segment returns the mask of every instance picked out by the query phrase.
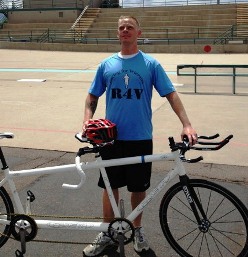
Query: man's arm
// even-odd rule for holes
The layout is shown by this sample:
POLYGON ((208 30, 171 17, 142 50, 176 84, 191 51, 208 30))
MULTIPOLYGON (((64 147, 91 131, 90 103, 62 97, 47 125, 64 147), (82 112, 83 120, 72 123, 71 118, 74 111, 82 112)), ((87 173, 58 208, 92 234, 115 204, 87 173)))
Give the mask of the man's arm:
POLYGON ((98 97, 91 94, 88 94, 85 101, 85 107, 83 123, 83 132, 85 128, 85 126, 88 122, 91 118, 92 119, 96 110, 98 102, 98 97))
POLYGON ((191 124, 181 100, 176 92, 172 92, 166 96, 172 108, 180 120, 183 126, 183 131, 182 129, 181 137, 185 136, 186 135, 189 139, 190 144, 194 145, 197 141, 197 134, 193 127, 192 128, 191 124))

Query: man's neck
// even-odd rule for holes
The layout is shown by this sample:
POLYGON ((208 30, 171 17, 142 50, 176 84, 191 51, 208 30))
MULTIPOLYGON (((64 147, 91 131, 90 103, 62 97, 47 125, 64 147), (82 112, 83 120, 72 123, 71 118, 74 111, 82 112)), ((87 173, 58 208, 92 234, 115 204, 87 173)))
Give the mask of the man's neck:
POLYGON ((138 53, 139 50, 138 49, 137 45, 133 46, 127 45, 129 46, 122 45, 121 52, 122 55, 130 55, 138 53))

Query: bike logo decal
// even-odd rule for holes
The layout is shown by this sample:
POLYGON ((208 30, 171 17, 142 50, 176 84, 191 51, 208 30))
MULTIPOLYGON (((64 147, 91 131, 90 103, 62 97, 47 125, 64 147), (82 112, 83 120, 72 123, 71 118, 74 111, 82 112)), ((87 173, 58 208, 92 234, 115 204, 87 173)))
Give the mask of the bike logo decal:
POLYGON ((188 186, 183 186, 183 190, 189 203, 192 203, 193 201, 193 200, 187 187, 188 186))

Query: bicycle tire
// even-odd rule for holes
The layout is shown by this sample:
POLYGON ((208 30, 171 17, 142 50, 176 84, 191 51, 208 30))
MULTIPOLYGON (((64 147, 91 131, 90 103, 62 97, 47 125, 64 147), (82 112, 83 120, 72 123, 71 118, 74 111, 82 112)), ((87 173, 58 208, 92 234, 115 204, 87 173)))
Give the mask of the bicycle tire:
POLYGON ((210 226, 207 232, 202 232, 199 228, 196 220, 181 186, 180 182, 171 187, 164 196, 161 202, 159 211, 160 219, 160 224, 165 237, 174 250, 181 256, 188 257, 235 257, 244 257, 248 256, 248 212, 245 206, 235 195, 225 188, 215 183, 209 181, 198 179, 190 179, 190 183, 194 190, 210 222, 210 226))
MULTIPOLYGON (((4 187, 0 187, 0 215, 2 214, 7 215, 7 220, 11 220, 11 216, 14 212, 14 208, 10 197, 4 187)), ((6 225, 0 224, 0 247, 1 247, 6 243, 9 238, 9 237, 11 234, 11 227, 10 225, 6 225)))

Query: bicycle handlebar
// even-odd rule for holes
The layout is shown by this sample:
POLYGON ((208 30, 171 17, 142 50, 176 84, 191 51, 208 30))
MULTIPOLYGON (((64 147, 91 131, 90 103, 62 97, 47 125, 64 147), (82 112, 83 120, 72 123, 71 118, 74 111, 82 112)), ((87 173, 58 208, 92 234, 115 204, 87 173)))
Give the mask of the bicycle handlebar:
POLYGON ((79 184, 77 185, 65 184, 65 182, 62 186, 63 188, 72 189, 77 189, 81 188, 83 184, 84 184, 86 179, 86 175, 84 171, 82 170, 80 162, 80 158, 82 154, 82 152, 81 154, 82 148, 80 148, 75 159, 75 163, 77 171, 81 179, 79 184))
MULTIPOLYGON (((186 159, 185 154, 186 152, 190 150, 209 151, 215 151, 220 149, 226 145, 233 137, 233 135, 228 136, 220 142, 217 142, 209 141, 217 138, 221 135, 217 134, 210 136, 198 136, 198 140, 196 144, 196 145, 191 146, 187 137, 184 137, 182 142, 177 143, 175 142, 173 137, 169 137, 169 145, 172 151, 174 151, 179 150, 180 154, 180 159, 185 162, 192 163, 198 162, 204 159, 203 158, 202 156, 192 159, 186 159), (201 146, 196 146, 198 145, 203 145, 201 146)), ((85 147, 80 149, 80 156, 87 153, 95 153, 99 152, 100 147, 104 146, 102 145, 96 145, 94 144, 86 138, 82 136, 82 133, 79 133, 74 136, 81 142, 85 142, 93 144, 93 148, 85 147)), ((108 144, 110 143, 105 143, 108 144)))
POLYGON ((180 159, 185 162, 192 163, 198 162, 204 159, 203 158, 202 156, 192 159, 186 159, 185 157, 185 153, 189 150, 209 151, 215 151, 220 149, 226 145, 233 137, 233 135, 230 135, 226 137, 226 138, 219 142, 210 142, 207 140, 212 140, 217 138, 218 136, 219 138, 219 134, 216 134, 212 136, 198 136, 198 141, 197 141, 196 145, 192 146, 189 144, 189 140, 186 136, 183 140, 183 142, 177 143, 175 143, 173 138, 169 138, 170 146, 171 150, 174 151, 179 150, 180 152, 180 159), (199 139, 203 139, 208 141, 200 141, 199 139), (204 147, 196 146, 198 145, 204 145, 204 147))
MULTIPOLYGON (((198 136, 198 139, 197 143, 195 144, 204 145, 204 147, 195 146, 191 146, 187 137, 184 138, 182 142, 177 143, 175 142, 173 137, 169 137, 169 144, 172 151, 176 151, 179 150, 180 154, 180 158, 183 162, 194 163, 203 160, 202 156, 192 159, 186 159, 185 154, 188 150, 212 151, 221 149, 224 146, 229 142, 232 137, 233 139, 233 135, 230 135, 221 141, 219 142, 208 142, 208 140, 212 140, 217 138, 220 134, 216 134, 212 136, 198 136), (203 139, 207 141, 204 141, 198 140, 203 139), (214 147, 208 147, 210 146, 216 146, 214 147)), ((92 147, 84 147, 79 149, 77 155, 75 159, 76 168, 81 178, 80 183, 77 185, 63 184, 62 187, 70 189, 79 189, 84 183, 86 179, 86 176, 84 171, 82 170, 80 161, 80 157, 85 154, 88 153, 98 153, 100 148, 104 145, 98 145, 94 144, 87 139, 88 138, 83 137, 81 133, 78 133, 74 136, 81 142, 85 143, 90 143, 94 146, 92 147)))

